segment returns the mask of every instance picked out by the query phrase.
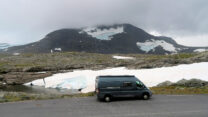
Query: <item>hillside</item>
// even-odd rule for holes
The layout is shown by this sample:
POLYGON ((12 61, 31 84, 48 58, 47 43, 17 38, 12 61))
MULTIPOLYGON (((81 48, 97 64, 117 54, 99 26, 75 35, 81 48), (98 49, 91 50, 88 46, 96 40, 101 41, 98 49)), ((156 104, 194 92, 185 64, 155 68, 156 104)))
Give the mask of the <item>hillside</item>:
POLYGON ((130 69, 134 69, 164 67, 177 65, 182 64, 189 64, 199 62, 208 62, 208 52, 201 53, 187 54, 165 55, 159 55, 137 54, 100 54, 90 53, 68 52, 63 53, 35 54, 22 54, 17 56, 13 55, 4 54, 0 54, 0 84, 22 84, 33 80, 42 78, 57 73, 63 72, 72 71, 76 69, 90 69, 94 70, 117 67, 126 67, 130 69), (114 55, 120 56, 131 57, 130 59, 120 59, 114 55))

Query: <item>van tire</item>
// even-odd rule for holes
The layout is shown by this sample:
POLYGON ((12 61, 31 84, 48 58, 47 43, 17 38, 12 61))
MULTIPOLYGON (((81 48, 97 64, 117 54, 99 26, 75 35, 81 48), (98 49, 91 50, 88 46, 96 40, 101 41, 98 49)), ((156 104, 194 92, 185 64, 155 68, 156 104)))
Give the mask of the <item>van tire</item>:
POLYGON ((144 93, 142 96, 143 101, 144 100, 148 100, 150 97, 148 93, 144 93))
POLYGON ((112 99, 110 95, 106 95, 104 98, 104 101, 107 102, 111 102, 112 99))

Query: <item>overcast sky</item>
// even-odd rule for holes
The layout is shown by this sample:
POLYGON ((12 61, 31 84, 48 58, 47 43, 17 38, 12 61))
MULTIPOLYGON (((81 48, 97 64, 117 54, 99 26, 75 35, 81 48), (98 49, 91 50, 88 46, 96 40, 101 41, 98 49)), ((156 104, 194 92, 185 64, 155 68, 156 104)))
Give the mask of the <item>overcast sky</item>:
POLYGON ((6 42, 13 44, 21 44, 33 42, 41 39, 48 33, 55 30, 62 28, 77 28, 81 27, 97 25, 102 24, 125 23, 130 23, 149 32, 153 34, 169 36, 175 39, 178 43, 191 46, 208 46, 208 0, 0 0, 0 43, 6 42))

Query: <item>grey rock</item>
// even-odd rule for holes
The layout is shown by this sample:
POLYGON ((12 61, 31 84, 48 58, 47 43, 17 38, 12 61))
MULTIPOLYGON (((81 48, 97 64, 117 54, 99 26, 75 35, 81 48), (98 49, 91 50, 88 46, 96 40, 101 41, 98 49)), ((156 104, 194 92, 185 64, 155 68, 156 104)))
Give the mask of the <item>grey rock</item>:
POLYGON ((3 74, 3 75, 5 82, 9 85, 19 85, 23 84, 27 82, 29 82, 33 80, 44 78, 52 75, 53 74, 49 72, 45 73, 31 72, 9 72, 11 73, 3 74))
POLYGON ((165 86, 169 86, 173 84, 174 83, 170 81, 166 81, 164 82, 163 82, 157 85, 158 87, 165 86))

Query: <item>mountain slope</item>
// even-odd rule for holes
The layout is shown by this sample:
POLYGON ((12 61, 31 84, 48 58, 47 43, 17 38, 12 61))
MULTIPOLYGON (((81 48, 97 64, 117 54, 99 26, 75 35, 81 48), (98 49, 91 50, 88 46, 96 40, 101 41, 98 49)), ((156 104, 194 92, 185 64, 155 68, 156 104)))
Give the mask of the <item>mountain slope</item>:
POLYGON ((159 37, 151 35, 146 32, 145 31, 130 24, 116 24, 118 25, 104 26, 91 27, 76 29, 63 29, 52 32, 47 35, 41 40, 37 42, 32 43, 25 45, 13 47, 9 48, 7 52, 12 53, 31 53, 29 52, 36 53, 44 53, 66 51, 92 52, 95 53, 137 53, 160 54, 167 54, 185 52, 193 52, 199 49, 202 51, 208 48, 198 47, 188 47, 177 44, 173 39, 166 37, 159 37))

